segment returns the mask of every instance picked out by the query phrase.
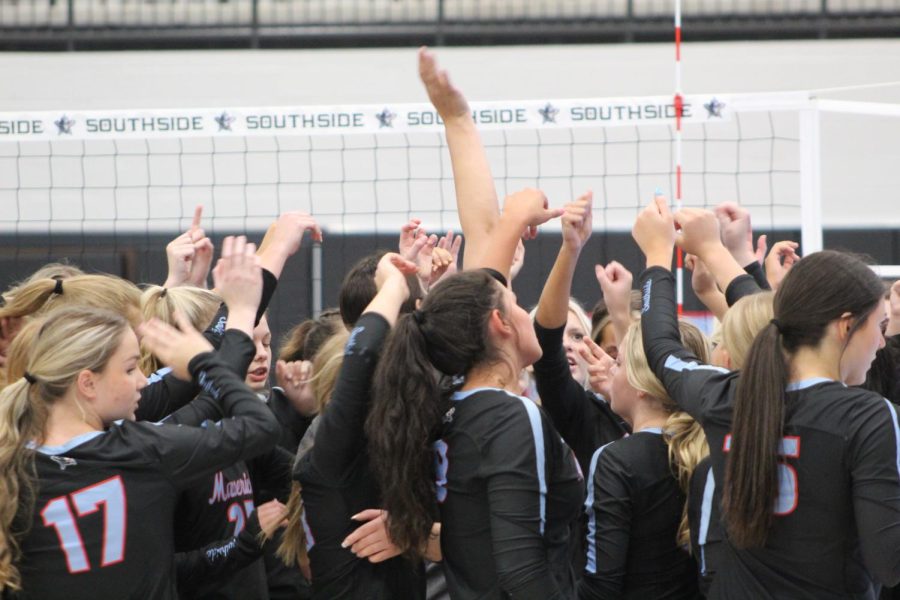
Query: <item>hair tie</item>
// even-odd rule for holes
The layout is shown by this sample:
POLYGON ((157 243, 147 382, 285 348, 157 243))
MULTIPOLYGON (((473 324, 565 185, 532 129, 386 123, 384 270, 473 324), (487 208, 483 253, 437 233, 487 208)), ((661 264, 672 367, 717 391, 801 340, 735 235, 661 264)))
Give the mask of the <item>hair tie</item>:
POLYGON ((29 384, 33 384, 37 383, 37 379, 32 375, 26 371, 23 376, 29 384))
POLYGON ((55 287, 54 288, 53 293, 56 294, 62 295, 63 293, 63 280, 61 279, 56 279, 55 287))
POLYGON ((163 287, 161 292, 160 293, 159 297, 161 298, 165 298, 167 295, 168 289, 164 287, 163 287))
POLYGON ((504 287, 508 287, 508 283, 507 279, 503 274, 498 271, 494 269, 485 267, 481 269, 490 276, 497 281, 504 287))
POLYGON ((774 318, 770 320, 770 323, 775 326, 779 333, 783 333, 783 330, 781 322, 778 319, 774 318))
POLYGON ((415 309, 412 314, 415 321, 420 327, 424 325, 425 319, 425 313, 419 309, 415 309))

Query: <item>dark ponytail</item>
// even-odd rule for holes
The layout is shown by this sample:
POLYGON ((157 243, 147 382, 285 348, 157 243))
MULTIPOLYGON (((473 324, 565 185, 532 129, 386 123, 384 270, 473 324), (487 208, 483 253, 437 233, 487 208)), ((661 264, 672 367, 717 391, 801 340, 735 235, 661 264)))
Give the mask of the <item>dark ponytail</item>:
POLYGON ((800 347, 817 347, 822 340, 829 324, 848 312, 855 320, 847 340, 861 326, 881 301, 884 286, 867 265, 853 256, 831 251, 824 251, 807 256, 794 266, 785 278, 774 299, 774 319, 759 332, 750 349, 736 389, 730 450, 727 456, 723 507, 730 540, 738 548, 762 547, 775 518, 774 509, 778 495, 778 450, 784 431, 785 391, 790 375, 790 358, 800 347))
POLYGON ((469 271, 447 278, 432 289, 419 310, 399 317, 383 349, 373 382, 373 403, 366 425, 370 459, 381 489, 384 509, 389 513, 388 526, 392 540, 410 556, 420 556, 428 540, 434 518, 435 497, 432 443, 437 439, 441 420, 448 407, 446 390, 442 393, 441 376, 463 376, 475 366, 496 359, 496 353, 487 339, 487 323, 492 310, 501 308, 501 287, 484 271, 469 271))

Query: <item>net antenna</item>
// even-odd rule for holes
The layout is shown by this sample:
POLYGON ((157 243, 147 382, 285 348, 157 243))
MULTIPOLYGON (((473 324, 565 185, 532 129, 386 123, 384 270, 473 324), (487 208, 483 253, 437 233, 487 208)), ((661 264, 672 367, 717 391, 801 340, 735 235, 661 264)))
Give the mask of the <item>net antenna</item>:
MULTIPOLYGON (((682 91, 681 70, 681 50, 682 28, 681 0, 675 0, 674 13, 674 37, 675 51, 674 78, 675 90, 674 95, 675 129, 674 137, 675 175, 676 182, 674 200, 674 206, 676 213, 683 207, 682 192, 682 122, 684 103, 682 91)), ((681 247, 676 247, 676 298, 678 315, 682 315, 684 311, 684 280, 683 251, 681 247)))

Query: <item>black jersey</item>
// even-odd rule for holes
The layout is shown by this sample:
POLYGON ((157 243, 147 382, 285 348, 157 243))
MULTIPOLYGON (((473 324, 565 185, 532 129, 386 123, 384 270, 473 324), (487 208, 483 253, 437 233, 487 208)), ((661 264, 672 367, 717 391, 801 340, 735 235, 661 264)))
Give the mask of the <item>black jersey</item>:
POLYGON ((541 409, 530 400, 495 388, 480 388, 453 394, 451 407, 445 416, 442 437, 435 444, 436 466, 436 489, 442 523, 441 544, 448 587, 453 600, 494 599, 552 600, 572 597, 574 590, 574 579, 569 556, 569 538, 578 532, 577 522, 583 497, 583 479, 574 456, 541 409))
POLYGON ((271 449, 278 434, 278 425, 273 416, 235 374, 221 364, 211 352, 194 357, 189 367, 192 374, 220 405, 229 417, 209 427, 201 428, 123 421, 112 425, 107 429, 76 437, 62 447, 38 447, 34 453, 39 485, 31 527, 22 545, 23 558, 20 564, 25 597, 42 599, 175 598, 173 515, 178 492, 215 470, 271 449))
POLYGON ((721 559, 721 544, 725 536, 721 523, 721 485, 716 485, 711 459, 708 455, 697 466, 691 476, 688 498, 688 513, 691 535, 691 549, 698 568, 698 582, 701 593, 707 595, 721 559))
POLYGON ((312 575, 313 598, 324 600, 383 600, 424 598, 425 584, 421 569, 400 556, 377 564, 356 557, 349 548, 341 548, 341 542, 361 524, 351 520, 351 516, 364 510, 381 506, 380 495, 369 465, 364 427, 371 400, 371 381, 380 351, 389 330, 387 320, 375 313, 365 313, 360 317, 348 340, 338 380, 330 402, 321 415, 313 446, 296 465, 294 475, 301 485, 304 508, 303 520, 312 575))
POLYGON ((676 543, 686 497, 672 473, 668 457, 668 449, 659 428, 649 428, 597 449, 592 459, 588 495, 584 506, 588 515, 587 556, 585 571, 578 587, 578 598, 582 600, 621 599, 693 599, 698 597, 695 564, 689 554, 676 543))
MULTIPOLYGON (((783 437, 780 445, 779 494, 774 511, 777 516, 763 549, 737 550, 727 540, 723 545, 723 557, 710 592, 710 598, 876 598, 876 581, 893 586, 900 578, 900 439, 896 408, 889 402, 873 393, 828 380, 815 379, 791 384, 786 393, 783 437)), ((673 399, 703 426, 710 447, 715 481, 723 483, 738 374, 702 364, 680 343, 676 318, 673 276, 667 269, 649 268, 642 274, 644 347, 650 365, 673 399)))
MULTIPOLYGON (((237 544, 243 540, 242 533, 254 519, 255 506, 276 497, 285 502, 289 488, 291 456, 278 447, 249 461, 239 461, 203 478, 180 494, 175 517, 175 546, 178 553, 195 554, 197 548, 207 548, 207 553, 215 551, 216 569, 200 569, 208 574, 194 573, 184 577, 185 568, 179 568, 179 593, 181 597, 204 598, 266 599, 268 595, 262 548, 256 543, 256 560, 248 561, 246 553, 237 544)), ((256 350, 249 336, 238 330, 226 330, 223 335, 217 356, 242 378, 245 374, 256 350)), ((224 418, 218 403, 205 392, 189 404, 168 417, 166 423, 197 426, 224 418)), ((176 561, 184 563, 184 556, 177 556, 176 561)))
POLYGON ((273 387, 267 400, 267 404, 282 425, 282 434, 278 442, 279 446, 295 455, 300 442, 315 416, 303 416, 295 410, 285 395, 283 389, 279 387, 273 387))
POLYGON ((593 455, 597 448, 621 438, 631 429, 620 417, 614 413, 605 399, 584 388, 575 381, 571 374, 563 345, 565 326, 548 330, 535 321, 534 327, 543 355, 534 365, 534 376, 542 406, 565 441, 573 450, 583 473, 587 473, 593 455))

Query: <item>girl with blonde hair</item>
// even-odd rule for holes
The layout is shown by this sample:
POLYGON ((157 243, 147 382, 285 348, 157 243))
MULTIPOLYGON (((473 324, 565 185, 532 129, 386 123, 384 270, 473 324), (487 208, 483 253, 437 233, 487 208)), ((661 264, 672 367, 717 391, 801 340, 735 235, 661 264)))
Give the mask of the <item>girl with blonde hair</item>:
MULTIPOLYGON (((587 481, 588 496, 585 504, 588 520, 586 568, 578 589, 579 599, 608 598, 697 598, 697 585, 694 562, 687 551, 689 536, 685 503, 691 472, 709 451, 701 427, 677 407, 648 366, 641 339, 642 326, 639 321, 632 324, 623 341, 613 372, 611 400, 612 409, 632 425, 633 435, 601 447, 593 455, 587 481)), ((701 332, 689 323, 679 322, 683 343, 701 355, 708 356, 707 342, 701 332)))
POLYGON ((137 367, 139 343, 124 318, 103 310, 75 307, 54 311, 43 323, 24 375, 0 393, 0 463, 5 497, 19 500, 3 503, 0 531, 4 551, 0 557, 0 587, 6 592, 22 591, 29 596, 51 599, 142 597, 175 598, 171 518, 177 490, 197 477, 224 464, 267 450, 277 431, 277 423, 233 373, 219 363, 207 342, 183 322, 183 332, 155 322, 144 328, 145 339, 183 376, 203 380, 216 394, 223 411, 232 417, 214 428, 169 427, 131 422, 146 379, 137 367))

